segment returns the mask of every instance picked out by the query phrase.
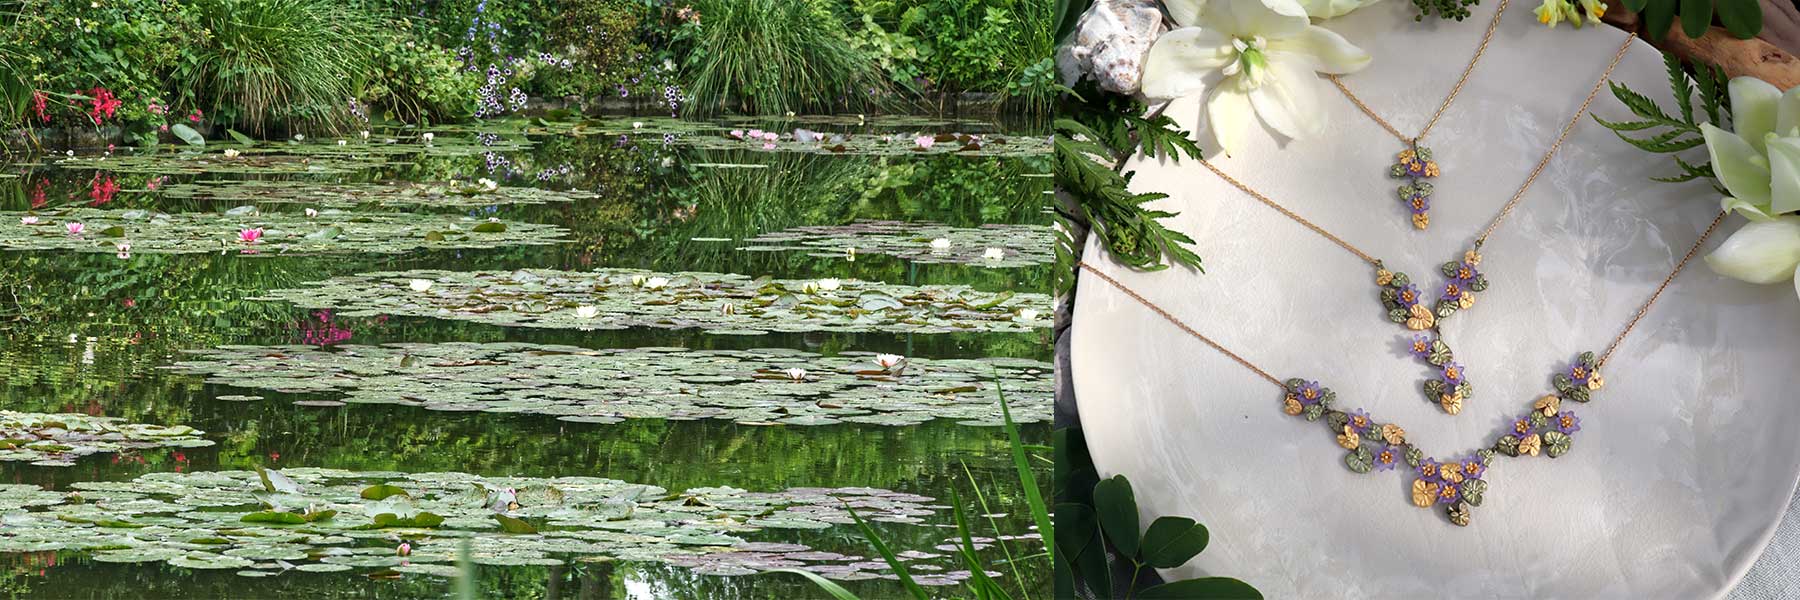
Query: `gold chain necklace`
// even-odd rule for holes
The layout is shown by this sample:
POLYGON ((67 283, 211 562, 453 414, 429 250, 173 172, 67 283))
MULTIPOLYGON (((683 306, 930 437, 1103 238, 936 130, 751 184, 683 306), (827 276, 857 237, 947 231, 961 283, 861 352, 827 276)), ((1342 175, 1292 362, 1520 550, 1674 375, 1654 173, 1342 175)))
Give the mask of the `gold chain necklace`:
POLYGON ((1501 0, 1476 50, 1455 84, 1423 128, 1414 136, 1406 136, 1384 119, 1346 86, 1339 76, 1332 74, 1325 75, 1336 88, 1366 115, 1407 147, 1396 155, 1396 163, 1389 168, 1389 176, 1407 181, 1396 189, 1400 201, 1408 207, 1414 228, 1422 230, 1429 226, 1429 214, 1433 185, 1425 180, 1440 175, 1440 168, 1430 149, 1421 144, 1457 97, 1486 51, 1508 6, 1508 0, 1501 0))
POLYGON ((1438 371, 1438 376, 1423 382, 1422 391, 1427 401, 1435 403, 1446 413, 1456 415, 1474 394, 1463 365, 1455 361, 1454 352, 1444 340, 1440 326, 1443 319, 1473 306, 1476 293, 1487 290, 1488 281, 1478 268, 1482 258, 1480 252, 1488 239, 1518 205, 1577 124, 1635 39, 1635 34, 1629 34, 1578 109, 1565 124, 1557 137, 1533 168, 1525 180, 1458 260, 1453 260, 1439 265, 1445 281, 1435 302, 1428 302, 1427 296, 1405 273, 1387 270, 1385 263, 1229 175, 1207 160, 1200 158, 1199 162, 1222 179, 1258 201, 1331 241, 1373 266, 1380 297, 1390 320, 1418 333, 1411 342, 1412 355, 1438 371))
POLYGON ((1481 505, 1490 485, 1483 477, 1496 454, 1511 457, 1546 455, 1555 459, 1572 449, 1573 434, 1581 429, 1581 419, 1561 406, 1564 399, 1587 403, 1605 383, 1599 371, 1729 213, 1721 211, 1697 240, 1602 353, 1584 352, 1566 370, 1551 377, 1556 393, 1544 395, 1533 402, 1529 413, 1510 422, 1492 446, 1441 461, 1425 455, 1398 424, 1378 422, 1361 408, 1347 412, 1334 408, 1337 394, 1313 381, 1302 378, 1279 379, 1248 359, 1203 334, 1143 296, 1084 261, 1079 266, 1100 278, 1185 332, 1283 389, 1283 412, 1312 421, 1321 420, 1347 453, 1342 460, 1355 473, 1392 470, 1400 461, 1417 470, 1410 492, 1413 505, 1424 508, 1443 503, 1449 521, 1462 527, 1469 524, 1474 508, 1481 505))

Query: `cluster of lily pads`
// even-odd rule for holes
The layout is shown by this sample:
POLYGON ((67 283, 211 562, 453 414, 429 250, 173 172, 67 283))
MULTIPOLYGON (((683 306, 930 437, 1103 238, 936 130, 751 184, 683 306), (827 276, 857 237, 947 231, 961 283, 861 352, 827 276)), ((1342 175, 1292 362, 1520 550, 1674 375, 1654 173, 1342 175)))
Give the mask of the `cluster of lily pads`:
POLYGON ((156 448, 184 448, 210 446, 214 442, 201 438, 203 432, 184 425, 165 426, 126 422, 119 418, 94 416, 77 413, 43 413, 0 411, 0 461, 27 461, 36 466, 73 466, 78 458, 94 454, 156 448))
POLYGON ((661 273, 641 270, 608 268, 589 271, 523 269, 512 272, 422 270, 377 272, 329 279, 303 287, 268 291, 257 299, 287 301, 306 308, 334 308, 341 317, 387 315, 433 317, 509 326, 595 330, 647 327, 676 329, 697 328, 716 334, 760 334, 769 332, 868 331, 923 333, 968 332, 1024 332, 1047 326, 1048 295, 1035 293, 983 292, 964 286, 913 286, 835 279, 808 281, 701 272, 661 273))
POLYGON ((324 207, 347 208, 370 204, 385 206, 470 207, 482 206, 538 204, 596 198, 597 193, 575 190, 564 191, 531 187, 490 185, 452 181, 437 183, 395 182, 373 183, 317 183, 269 180, 219 180, 166 185, 160 192, 163 197, 173 199, 195 199, 239 203, 248 202, 302 204, 324 207))
POLYGON ((917 154, 954 154, 964 156, 1003 157, 1042 156, 1049 153, 1049 137, 1033 136, 1011 136, 999 134, 931 133, 840 133, 818 132, 802 128, 787 132, 735 129, 714 134, 690 136, 676 141, 695 148, 721 150, 746 150, 764 152, 793 152, 871 156, 893 156, 917 154))
POLYGON ((858 221, 847 225, 825 226, 803 226, 761 235, 745 241, 748 245, 738 249, 751 251, 809 250, 809 256, 854 258, 859 253, 884 254, 919 263, 949 263, 999 267, 1017 267, 1051 263, 1054 259, 1052 251, 1054 234, 1050 226, 1001 224, 988 224, 973 228, 961 228, 933 223, 911 223, 895 221, 858 221))
POLYGON ((845 422, 909 426, 942 417, 966 424, 999 426, 1003 422, 994 385, 1004 386, 1015 422, 1045 422, 1051 417, 1051 365, 1028 359, 923 359, 861 353, 827 356, 790 349, 726 350, 689 350, 678 348, 593 349, 519 343, 355 344, 326 349, 307 346, 230 346, 190 352, 197 357, 168 366, 177 372, 207 375, 207 382, 286 393, 337 393, 348 403, 400 404, 436 410, 542 414, 576 422, 615 423, 627 418, 724 419, 755 425, 821 425, 845 422))
POLYGON ((118 173, 162 175, 198 174, 221 175, 345 175, 385 166, 388 162, 384 156, 317 156, 294 154, 246 154, 229 157, 222 153, 183 151, 169 154, 124 154, 105 156, 86 155, 72 156, 55 161, 58 168, 103 170, 118 173))
MULTIPOLYGON (((775 492, 752 492, 731 488, 702 488, 673 493, 658 487, 592 477, 484 477, 463 473, 360 472, 299 467, 280 471, 231 471, 147 474, 130 481, 74 483, 66 493, 23 484, 0 484, 0 552, 89 551, 97 562, 160 563, 191 569, 232 569, 247 577, 273 576, 287 572, 368 571, 453 576, 461 545, 467 544, 473 563, 484 565, 558 565, 573 561, 659 561, 689 566, 702 573, 729 575, 821 564, 825 575, 849 579, 881 576, 886 564, 863 557, 817 552, 801 545, 750 541, 743 536, 770 529, 822 529, 855 522, 850 511, 867 520, 916 524, 939 508, 927 497, 870 488, 796 488, 775 492)), ((968 572, 942 572, 938 583, 951 584, 967 577, 968 572)))
POLYGON ((419 249, 480 248, 558 243, 568 232, 559 226, 447 215, 347 212, 331 209, 303 214, 259 212, 254 206, 242 206, 219 213, 162 213, 153 211, 74 208, 44 213, 0 212, 0 248, 24 250, 66 250, 117 253, 123 259, 134 253, 175 253, 236 252, 250 254, 289 254, 343 252, 398 253, 419 249))

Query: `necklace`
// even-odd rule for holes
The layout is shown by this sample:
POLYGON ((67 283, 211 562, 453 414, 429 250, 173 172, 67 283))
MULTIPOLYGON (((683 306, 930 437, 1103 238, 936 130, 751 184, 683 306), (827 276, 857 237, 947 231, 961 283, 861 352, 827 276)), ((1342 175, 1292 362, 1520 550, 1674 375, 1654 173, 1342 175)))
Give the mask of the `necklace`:
POLYGON ((1414 136, 1406 136, 1379 115, 1345 85, 1339 76, 1332 74, 1325 75, 1336 88, 1366 115, 1406 147, 1396 155, 1396 163, 1389 168, 1389 177, 1406 180, 1396 190, 1399 200, 1408 207, 1414 228, 1422 230, 1429 226, 1429 214, 1433 185, 1426 180, 1440 175, 1439 165, 1433 158, 1431 150, 1421 144, 1459 94, 1487 49, 1508 6, 1508 0, 1501 0, 1476 50, 1455 84, 1423 128, 1414 136))
POLYGON ((1496 455, 1511 457, 1562 456, 1572 448, 1573 434, 1581 429, 1581 419, 1561 406, 1564 399, 1587 403, 1605 383, 1599 371, 1728 214, 1721 212, 1601 354, 1582 352, 1567 370, 1551 377, 1556 393, 1544 395, 1532 403, 1530 412, 1511 421, 1493 445, 1443 462, 1426 456, 1397 423, 1379 423, 1361 408, 1348 412, 1335 409, 1336 393, 1314 381, 1301 378, 1280 379, 1200 332, 1126 286, 1083 261, 1079 266, 1115 287, 1177 327, 1282 389, 1284 413, 1323 423, 1347 452, 1342 462, 1356 474, 1390 470, 1402 461, 1418 473, 1411 486, 1411 503, 1422 508, 1445 504, 1447 518, 1456 525, 1468 526, 1474 509, 1482 504, 1489 485, 1483 478, 1496 455))
POLYGON ((1421 387, 1426 400, 1435 403, 1447 414, 1457 415, 1474 391, 1463 365, 1455 361, 1454 352, 1444 340, 1440 326, 1443 320, 1474 305, 1476 293, 1487 290, 1488 281, 1478 268, 1482 259, 1481 250, 1488 239, 1516 207, 1580 120, 1634 40, 1636 34, 1629 34, 1577 110, 1565 124, 1557 137, 1533 168, 1525 180, 1458 260, 1443 263, 1439 269, 1445 279, 1434 302, 1403 272, 1387 270, 1385 263, 1229 175, 1204 158, 1197 159, 1201 164, 1225 181, 1258 201, 1338 245, 1374 267, 1379 296, 1390 320, 1418 333, 1410 344, 1413 356, 1436 370, 1439 375, 1425 381, 1421 387))

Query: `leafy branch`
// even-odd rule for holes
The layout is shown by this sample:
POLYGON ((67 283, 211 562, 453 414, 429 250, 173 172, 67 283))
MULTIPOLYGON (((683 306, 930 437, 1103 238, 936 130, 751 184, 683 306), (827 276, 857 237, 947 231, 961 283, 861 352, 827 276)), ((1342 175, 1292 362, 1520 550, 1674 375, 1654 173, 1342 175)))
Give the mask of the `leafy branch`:
POLYGON ((1652 99, 1616 81, 1609 83, 1613 95, 1633 113, 1635 120, 1608 121, 1594 114, 1596 121, 1633 146, 1651 153, 1671 154, 1680 172, 1674 175, 1652 178, 1659 182, 1678 183, 1703 178, 1713 180, 1715 188, 1720 187, 1710 162, 1692 164, 1676 154, 1705 145, 1700 125, 1707 122, 1724 128, 1730 113, 1726 74, 1719 66, 1694 62, 1691 76, 1676 55, 1665 53, 1664 58, 1670 86, 1676 105, 1676 115, 1671 115, 1652 99), (1701 121, 1695 110, 1696 97, 1705 120, 1701 121), (1635 138, 1627 132, 1637 132, 1635 138))
MULTIPOLYGON (((1064 100, 1064 117, 1054 121, 1053 161, 1056 188, 1070 196, 1079 215, 1063 215, 1065 219, 1085 221, 1117 260, 1136 269, 1155 271, 1177 264, 1201 269, 1201 259, 1188 247, 1195 242, 1187 235, 1164 226, 1160 221, 1177 213, 1146 208, 1144 204, 1167 197, 1167 193, 1133 193, 1128 188, 1134 173, 1124 171, 1125 161, 1137 153, 1179 161, 1180 156, 1198 157, 1201 149, 1168 117, 1159 113, 1146 115, 1147 106, 1132 99, 1090 90, 1088 101, 1078 94, 1064 100)), ((1058 248, 1059 271, 1059 289, 1064 289, 1062 278, 1073 272, 1073 239, 1064 236, 1058 248)))

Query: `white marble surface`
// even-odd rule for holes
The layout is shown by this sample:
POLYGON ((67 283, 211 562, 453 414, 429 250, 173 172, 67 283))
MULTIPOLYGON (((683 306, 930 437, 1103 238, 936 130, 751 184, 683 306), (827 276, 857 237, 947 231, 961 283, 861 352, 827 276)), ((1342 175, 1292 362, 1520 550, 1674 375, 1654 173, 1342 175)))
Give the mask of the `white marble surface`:
MULTIPOLYGON (((1223 574, 1249 580, 1272 598, 1699 598, 1725 595, 1766 546, 1800 478, 1800 409, 1794 389, 1800 366, 1800 306, 1788 285, 1758 287, 1722 278, 1696 262, 1681 276, 1605 370, 1608 384, 1592 404, 1572 406, 1584 419, 1571 453, 1558 459, 1498 459, 1487 478, 1493 486, 1467 529, 1408 503, 1409 478, 1394 472, 1358 475, 1343 468, 1340 450, 1322 426, 1282 414, 1278 389, 1178 330, 1094 276, 1081 279, 1073 324, 1072 370, 1084 428, 1101 475, 1128 474, 1145 515, 1190 515, 1210 526, 1213 544, 1199 558, 1167 575, 1223 574)), ((1279 377, 1313 378, 1338 391, 1341 405, 1401 423, 1430 455, 1457 456, 1490 444, 1504 424, 1550 388, 1549 376, 1583 350, 1601 350, 1717 212, 1717 196, 1703 183, 1672 185, 1648 181, 1673 169, 1667 158, 1642 153, 1586 118, 1507 225, 1490 240, 1483 267, 1492 283, 1472 311, 1456 315, 1444 326, 1478 393, 1455 418, 1424 402, 1417 389, 1426 369, 1402 350, 1407 333, 1385 320, 1367 269, 1358 259, 1231 188, 1198 165, 1139 164, 1135 188, 1173 194, 1157 206, 1182 212, 1171 224, 1194 237, 1208 272, 1137 273, 1107 262, 1102 248, 1089 246, 1088 260, 1279 377)), ((1436 265, 1460 255, 1473 235, 1516 188, 1603 69, 1625 34, 1610 28, 1544 30, 1523 3, 1515 3, 1468 87, 1428 141, 1442 164, 1430 231, 1413 232, 1384 172, 1399 145, 1327 87, 1331 123, 1324 138, 1297 145, 1259 140, 1220 167, 1433 286, 1436 265)), ((1326 23, 1376 57, 1371 67, 1346 81, 1404 130, 1417 130, 1457 76, 1496 3, 1489 1, 1466 22, 1414 24, 1408 2, 1386 2, 1326 23)), ((1639 41, 1613 76, 1661 99, 1667 90, 1660 54, 1639 41)), ((1616 121, 1629 113, 1604 91, 1593 110, 1616 121)), ((1738 225, 1734 216, 1709 246, 1738 225)))

